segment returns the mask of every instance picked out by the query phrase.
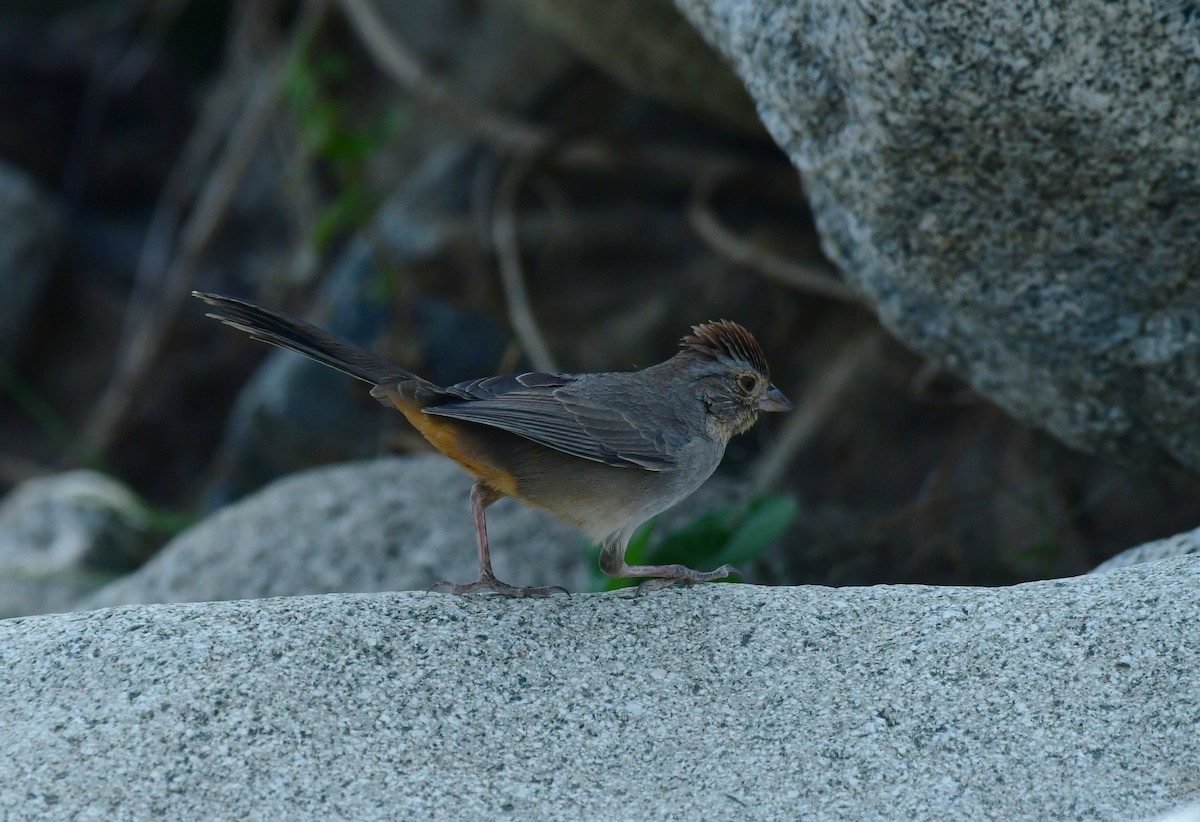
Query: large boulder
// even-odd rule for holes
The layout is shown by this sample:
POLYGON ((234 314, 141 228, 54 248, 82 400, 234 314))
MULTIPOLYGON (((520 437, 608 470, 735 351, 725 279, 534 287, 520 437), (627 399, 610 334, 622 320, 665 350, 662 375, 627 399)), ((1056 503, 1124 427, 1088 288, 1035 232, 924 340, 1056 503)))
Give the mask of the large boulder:
MULTIPOLYGON (((365 592, 424 589, 443 579, 462 582, 477 578, 477 558, 469 498, 472 479, 449 459, 438 456, 381 459, 306 471, 279 481, 208 518, 175 539, 140 570, 109 585, 78 607, 89 608, 121 604, 225 600, 333 592, 365 592)), ((544 513, 507 498, 488 510, 489 537, 496 573, 503 580, 520 585, 562 585, 575 592, 586 587, 588 566, 586 542, 580 532, 544 513)))
POLYGON ((522 600, 415 593, 323 596, 205 604, 143 606, 0 621, 0 716, 4 717, 5 756, 0 757, 0 816, 86 818, 533 818, 1146 819, 1195 796, 1200 768, 1200 658, 1193 645, 1200 614, 1200 558, 1186 557, 1071 579, 995 589, 899 586, 841 589, 710 585, 634 598, 628 593, 522 600))
POLYGON ((1194 555, 1200 556, 1200 528, 1166 538, 1146 543, 1127 549, 1097 566, 1091 573, 1102 573, 1131 565, 1174 557, 1194 555))
MULTIPOLYGON (((226 600, 334 592, 369 592, 424 589, 441 580, 464 582, 477 578, 477 552, 469 501, 472 479, 452 461, 439 455, 386 458, 306 471, 279 481, 204 520, 165 546, 156 557, 136 572, 107 586, 74 609, 127 604, 226 600)), ((487 510, 489 540, 495 571, 501 579, 516 585, 561 585, 572 591, 587 590, 595 572, 595 561, 583 534, 548 514, 504 498, 487 510)), ((743 501, 746 486, 715 476, 693 495, 662 516, 666 530, 677 527, 713 505, 743 501)))
POLYGON ((1117 5, 1094 0, 1069 0, 1055 4, 1016 2, 848 4, 834 0, 677 0, 677 4, 742 77, 767 128, 799 170, 828 255, 871 301, 887 328, 1020 418, 1041 425, 1072 445, 1150 464, 1174 461, 1200 469, 1200 136, 1200 16, 1192 6, 1147 0, 1117 5))

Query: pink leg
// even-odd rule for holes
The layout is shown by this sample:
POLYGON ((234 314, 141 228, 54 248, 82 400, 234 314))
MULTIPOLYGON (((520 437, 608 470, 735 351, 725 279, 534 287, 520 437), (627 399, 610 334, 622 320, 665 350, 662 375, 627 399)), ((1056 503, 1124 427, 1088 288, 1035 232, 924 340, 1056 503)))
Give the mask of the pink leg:
POLYGON ((616 578, 651 577, 637 586, 635 596, 640 596, 649 591, 680 584, 687 585, 725 578, 738 572, 732 565, 725 565, 711 571, 704 572, 695 570, 679 564, 653 565, 627 565, 624 559, 625 543, 608 543, 602 548, 600 560, 601 570, 609 576, 616 578))
POLYGON ((476 535, 480 577, 476 581, 460 584, 442 580, 430 587, 430 591, 436 588, 445 587, 453 594, 464 594, 483 589, 491 590, 503 596, 516 597, 541 597, 548 596, 556 592, 569 593, 560 586, 516 587, 498 580, 495 576, 492 569, 486 526, 485 508, 503 495, 481 481, 476 481, 470 496, 476 535))

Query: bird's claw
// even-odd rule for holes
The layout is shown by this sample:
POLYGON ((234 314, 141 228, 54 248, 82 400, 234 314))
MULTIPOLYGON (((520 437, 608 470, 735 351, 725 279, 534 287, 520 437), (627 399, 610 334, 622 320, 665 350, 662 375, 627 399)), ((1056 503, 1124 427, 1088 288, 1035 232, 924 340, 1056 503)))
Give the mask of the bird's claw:
POLYGON ((480 590, 490 590, 502 596, 515 598, 536 597, 547 597, 560 592, 570 597, 569 591, 561 586, 539 586, 517 587, 501 581, 492 575, 482 574, 480 578, 470 583, 456 583, 444 580, 431 585, 427 590, 427 594, 439 588, 446 588, 450 594, 461 595, 470 593, 480 590))
POLYGON ((682 573, 678 573, 668 576, 657 577, 645 580, 636 587, 634 597, 640 597, 649 592, 679 585, 688 585, 722 579, 740 573, 734 566, 727 564, 711 571, 703 572, 687 568, 682 568, 682 573))

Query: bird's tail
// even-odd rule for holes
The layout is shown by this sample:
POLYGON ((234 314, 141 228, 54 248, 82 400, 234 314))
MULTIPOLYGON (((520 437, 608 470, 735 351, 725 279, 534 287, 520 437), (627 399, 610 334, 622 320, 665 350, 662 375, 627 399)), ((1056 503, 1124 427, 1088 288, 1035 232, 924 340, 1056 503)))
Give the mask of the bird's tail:
POLYGON ((426 382, 415 375, 347 341, 296 317, 243 300, 215 294, 192 291, 193 295, 216 309, 208 316, 247 333, 254 338, 301 354, 363 381, 374 385, 406 379, 426 382))

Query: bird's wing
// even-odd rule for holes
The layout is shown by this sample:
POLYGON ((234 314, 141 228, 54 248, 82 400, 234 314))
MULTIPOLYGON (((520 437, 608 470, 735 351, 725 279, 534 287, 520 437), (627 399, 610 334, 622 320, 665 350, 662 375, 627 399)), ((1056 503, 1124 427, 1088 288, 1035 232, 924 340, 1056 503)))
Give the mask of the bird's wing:
POLYGON ((570 455, 618 467, 635 467, 655 471, 669 470, 675 466, 673 449, 662 431, 634 424, 626 414, 600 401, 579 396, 568 389, 577 377, 567 375, 525 373, 483 379, 448 387, 443 392, 461 399, 424 408, 424 413, 468 421, 501 429, 570 455))

